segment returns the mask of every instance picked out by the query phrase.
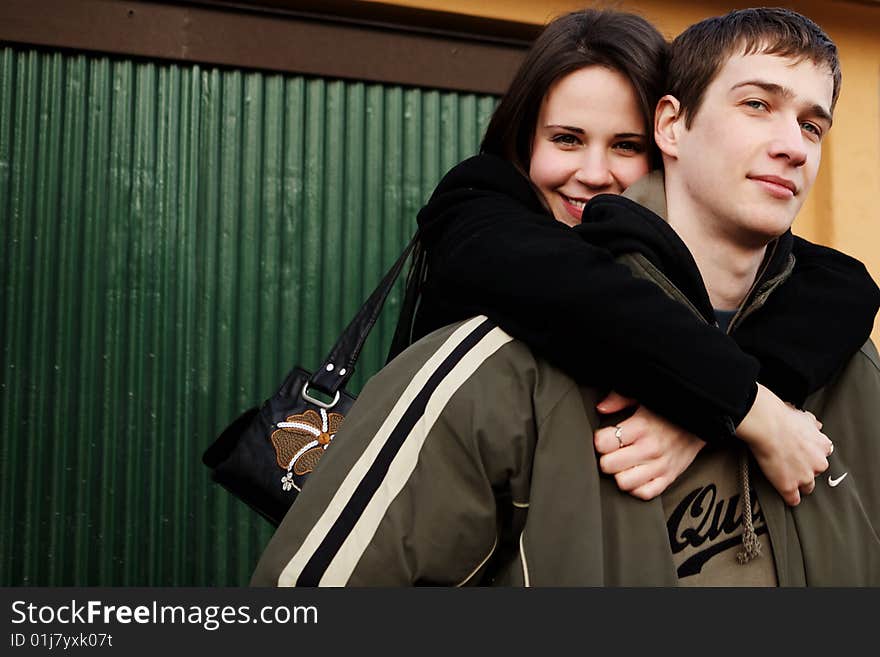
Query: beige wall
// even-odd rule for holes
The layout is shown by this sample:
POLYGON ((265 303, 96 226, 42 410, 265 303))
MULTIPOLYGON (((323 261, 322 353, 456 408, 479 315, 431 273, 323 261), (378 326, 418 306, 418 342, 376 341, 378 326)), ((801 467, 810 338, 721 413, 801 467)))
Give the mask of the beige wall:
MULTIPOLYGON (((825 142, 823 153, 824 160, 816 186, 795 224, 795 232, 811 240, 832 246, 856 257, 866 264, 875 280, 880 281, 880 216, 877 204, 880 197, 880 2, 872 4, 838 0, 805 0, 777 3, 800 11, 820 24, 839 45, 843 74, 842 92, 835 114, 835 125, 825 142)), ((545 23, 556 14, 590 5, 588 0, 397 0, 381 0, 396 4, 533 23, 545 23)), ((639 13, 655 23, 665 34, 672 37, 694 21, 735 8, 753 6, 763 3, 666 0, 624 0, 617 2, 599 2, 592 5, 621 8, 639 13)), ((880 323, 875 322, 874 339, 880 342, 880 323)))

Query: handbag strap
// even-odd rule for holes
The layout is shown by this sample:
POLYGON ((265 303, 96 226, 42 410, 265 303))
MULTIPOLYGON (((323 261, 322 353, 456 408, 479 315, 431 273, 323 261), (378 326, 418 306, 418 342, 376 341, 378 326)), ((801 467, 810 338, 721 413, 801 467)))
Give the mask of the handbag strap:
POLYGON ((310 378, 308 385, 332 397, 343 387, 353 374, 354 365, 371 330, 377 320, 384 303, 404 266, 408 256, 418 241, 418 229, 415 234, 400 256, 383 278, 340 336, 321 366, 310 378))
POLYGON ((415 327, 415 319, 421 299, 422 286, 427 276, 427 260, 426 253, 423 243, 419 241, 412 252, 411 266, 407 276, 404 294, 397 325, 386 360, 386 365, 404 350, 412 344, 415 327))

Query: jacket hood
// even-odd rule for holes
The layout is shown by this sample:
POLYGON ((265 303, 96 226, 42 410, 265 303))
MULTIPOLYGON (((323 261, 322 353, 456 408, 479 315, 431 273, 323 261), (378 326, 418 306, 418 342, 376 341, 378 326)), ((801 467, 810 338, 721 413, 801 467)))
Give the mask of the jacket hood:
MULTIPOLYGON (((703 317, 711 324, 715 323, 714 311, 704 282, 693 256, 683 241, 665 219, 666 208, 662 172, 653 172, 643 178, 630 188, 624 196, 605 194, 599 195, 590 200, 584 210, 582 224, 574 228, 586 241, 606 249, 616 257, 637 252, 646 258, 665 275, 668 280, 693 303, 703 317)), ((785 271, 791 257, 793 237, 790 230, 769 244, 761 270, 753 290, 760 288, 762 283, 785 271)))

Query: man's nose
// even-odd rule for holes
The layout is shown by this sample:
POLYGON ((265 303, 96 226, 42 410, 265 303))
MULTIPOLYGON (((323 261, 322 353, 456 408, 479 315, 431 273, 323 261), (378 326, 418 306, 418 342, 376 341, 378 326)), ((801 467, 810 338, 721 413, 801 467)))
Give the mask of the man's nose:
POLYGON ((607 156, 603 149, 587 149, 582 158, 576 174, 578 181, 591 188, 600 189, 610 187, 613 183, 613 177, 610 168, 607 156))
POLYGON ((774 134, 769 146, 770 156, 776 158, 784 158, 790 161, 791 166, 798 167, 803 166, 807 160, 807 152, 804 142, 805 138, 801 126, 801 122, 795 118, 788 118, 777 125, 774 130, 774 134))

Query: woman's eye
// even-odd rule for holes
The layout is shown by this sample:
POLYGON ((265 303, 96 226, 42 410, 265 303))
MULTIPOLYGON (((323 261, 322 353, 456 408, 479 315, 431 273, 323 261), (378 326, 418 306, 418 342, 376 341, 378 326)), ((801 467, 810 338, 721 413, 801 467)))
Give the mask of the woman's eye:
POLYGON ((767 105, 764 101, 757 100, 751 99, 753 100, 747 100, 744 104, 749 107, 753 109, 760 110, 767 110, 767 105))
POLYGON ((614 149, 616 150, 634 154, 639 154, 645 152, 645 146, 641 142, 631 141, 624 141, 622 142, 618 142, 614 144, 614 149))
POLYGON ((580 144, 580 140, 574 135, 567 133, 562 133, 554 136, 551 138, 551 142, 563 145, 572 146, 580 144))

